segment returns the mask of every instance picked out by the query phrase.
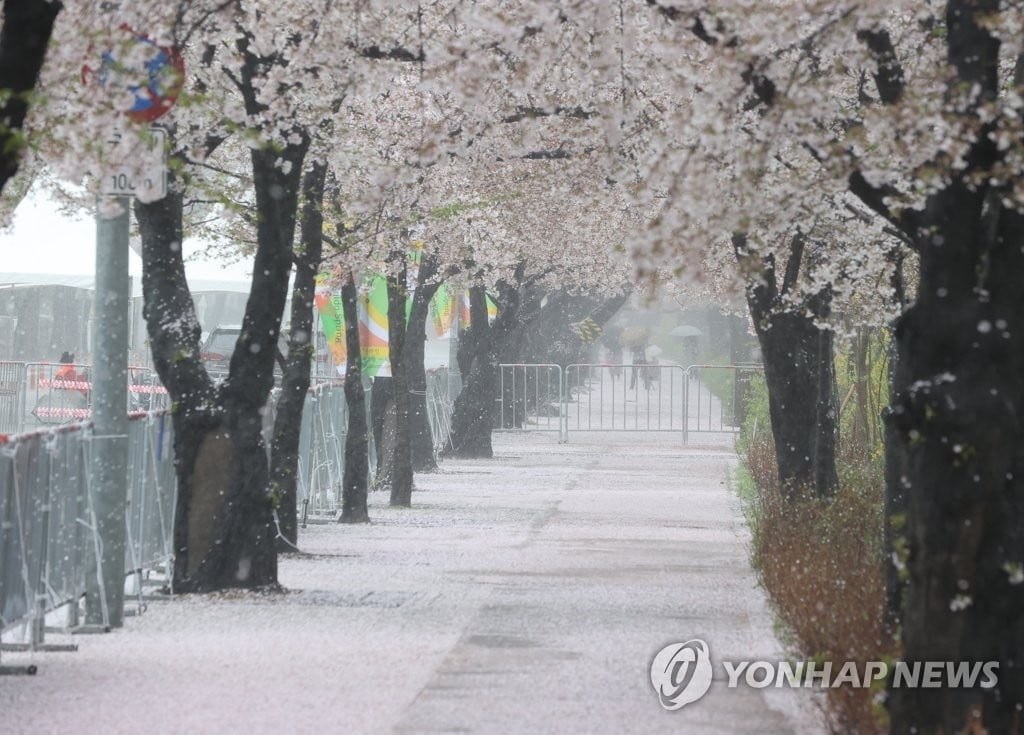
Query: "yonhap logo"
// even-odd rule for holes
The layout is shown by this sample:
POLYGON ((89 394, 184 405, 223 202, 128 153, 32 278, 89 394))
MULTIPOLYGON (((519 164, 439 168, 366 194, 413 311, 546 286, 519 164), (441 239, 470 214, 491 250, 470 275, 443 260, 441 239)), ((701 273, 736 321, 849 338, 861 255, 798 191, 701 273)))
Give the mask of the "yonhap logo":
MULTIPOLYGON (((721 680, 728 689, 735 689, 743 685, 753 689, 774 688, 870 688, 881 683, 891 689, 909 688, 992 689, 998 685, 1000 661, 862 661, 805 661, 727 660, 717 662, 724 675, 721 680)), ((713 676, 713 666, 707 642, 692 638, 684 643, 671 643, 657 652, 650 664, 650 681, 658 696, 659 703, 665 710, 675 711, 702 698, 709 691, 713 676)))
POLYGON ((666 646, 658 652, 651 663, 650 676, 652 685, 658 694, 659 702, 664 709, 671 711, 676 710, 703 697, 709 689, 712 681, 712 666, 707 642, 697 639, 693 639, 683 643, 674 643, 666 646))

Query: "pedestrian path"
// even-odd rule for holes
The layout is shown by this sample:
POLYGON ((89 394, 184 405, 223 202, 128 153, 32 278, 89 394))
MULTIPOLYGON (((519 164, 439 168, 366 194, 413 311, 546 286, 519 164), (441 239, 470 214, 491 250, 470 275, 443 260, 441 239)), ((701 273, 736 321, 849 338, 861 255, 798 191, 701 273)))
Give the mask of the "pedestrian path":
POLYGON ((7 732, 119 732, 572 733, 777 733, 820 732, 808 691, 727 688, 718 671, 708 695, 676 712, 663 711, 648 679, 652 657, 667 643, 699 638, 708 642, 713 658, 778 659, 783 656, 762 594, 748 565, 745 526, 727 477, 736 460, 725 438, 684 449, 673 435, 576 433, 564 446, 551 433, 495 435, 497 457, 489 461, 446 461, 436 474, 418 476, 413 510, 389 509, 383 492, 371 496, 373 523, 365 526, 316 525, 304 530, 299 543, 309 554, 282 559, 280 578, 287 594, 226 593, 158 602, 116 634, 80 638, 77 654, 38 654, 38 676, 0 680, 0 731, 7 732))

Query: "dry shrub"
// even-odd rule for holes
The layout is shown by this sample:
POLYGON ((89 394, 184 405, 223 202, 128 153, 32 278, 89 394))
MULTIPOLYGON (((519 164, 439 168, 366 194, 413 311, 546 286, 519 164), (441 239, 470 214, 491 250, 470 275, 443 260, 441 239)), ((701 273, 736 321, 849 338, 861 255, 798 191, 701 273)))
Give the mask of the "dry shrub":
MULTIPOLYGON (((893 635, 886 627, 884 612, 883 492, 880 473, 870 471, 868 457, 843 457, 840 487, 831 503, 806 495, 784 501, 779 485, 771 437, 759 437, 747 447, 747 465, 756 488, 748 499, 754 536, 753 563, 797 654, 805 660, 832 661, 834 677, 844 661, 857 661, 862 672, 864 661, 885 660, 894 655, 893 635)), ((872 689, 847 687, 827 690, 826 701, 830 726, 834 732, 871 733, 888 731, 886 714, 877 697, 883 686, 879 681, 872 689)))

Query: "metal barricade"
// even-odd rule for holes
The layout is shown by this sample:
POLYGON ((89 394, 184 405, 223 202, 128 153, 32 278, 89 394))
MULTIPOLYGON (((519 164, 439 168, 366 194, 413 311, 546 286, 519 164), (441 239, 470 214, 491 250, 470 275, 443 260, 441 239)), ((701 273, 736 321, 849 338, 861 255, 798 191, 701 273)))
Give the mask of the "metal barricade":
POLYGON ((620 431, 675 432, 685 441, 686 374, 682 366, 674 364, 571 364, 565 370, 564 397, 566 435, 573 431, 620 431))
POLYGON ((561 366, 556 364, 499 364, 498 393, 495 399, 496 405, 494 431, 517 431, 521 430, 558 431, 561 438, 564 432, 563 415, 563 375, 561 366))
POLYGON ((0 361, 0 434, 16 433, 21 429, 25 383, 25 375, 26 365, 22 362, 0 361))
POLYGON ((149 412, 169 410, 171 406, 168 392, 161 382, 159 376, 154 369, 150 368, 129 366, 128 380, 129 378, 128 393, 129 403, 128 407, 130 412, 149 412))
POLYGON ((172 419, 168 412, 150 413, 132 418, 129 424, 129 441, 128 480, 129 504, 127 509, 126 568, 134 577, 131 591, 136 595, 140 611, 145 607, 143 597, 146 587, 166 585, 171 580, 173 569, 173 530, 176 489, 172 419))
POLYGON ((299 447, 299 483, 300 491, 297 495, 300 518, 305 522, 309 515, 320 516, 333 516, 340 512, 344 465, 345 441, 347 434, 348 412, 343 385, 339 381, 321 382, 309 389, 303 410, 299 447))
MULTIPOLYGON (((0 437, 0 633, 5 637, 0 650, 69 650, 75 647, 46 645, 47 617, 65 607, 64 623, 69 628, 77 624, 79 601, 84 597, 88 574, 97 568, 98 556, 103 552, 95 537, 89 497, 88 459, 91 434, 90 424, 77 424, 11 437, 0 437)), ((130 592, 138 596, 141 612, 144 577, 159 571, 162 585, 169 581, 172 567, 175 484, 171 419, 167 414, 149 414, 134 416, 129 424, 129 475, 126 562, 130 592)))
MULTIPOLYGON (((299 518, 304 525, 312 518, 335 518, 341 511, 343 481, 345 465, 345 445, 348 428, 348 409, 344 393, 344 379, 328 378, 315 380, 308 392, 303 412, 299 444, 299 490, 297 497, 299 518)), ((446 368, 427 371, 427 413, 436 453, 450 440, 453 402, 450 391, 451 381, 446 368)), ((371 431, 368 437, 371 475, 376 464, 376 449, 371 431)), ((372 427, 369 400, 367 401, 367 424, 372 427)), ((372 487, 372 475, 368 480, 372 487)))
POLYGON ((745 409, 752 377, 763 373, 762 365, 691 365, 686 369, 687 381, 687 433, 737 433, 741 430, 745 415, 745 409))
MULTIPOLYGON (((91 366, 83 364, 29 363, 25 365, 23 397, 17 432, 41 427, 87 421, 91 416, 91 366)), ((166 389, 162 386, 155 371, 150 368, 130 366, 128 370, 128 412, 139 412, 164 410, 170 407, 166 389)))
POLYGON ((432 434, 435 457, 447 446, 451 444, 451 420, 454 410, 454 402, 457 390, 453 396, 453 379, 447 368, 440 368, 426 371, 427 385, 427 414, 432 434))
POLYGON ((27 363, 26 368, 26 385, 24 407, 20 430, 28 430, 42 426, 74 423, 88 420, 91 414, 90 401, 91 384, 89 380, 90 366, 85 364, 27 363))

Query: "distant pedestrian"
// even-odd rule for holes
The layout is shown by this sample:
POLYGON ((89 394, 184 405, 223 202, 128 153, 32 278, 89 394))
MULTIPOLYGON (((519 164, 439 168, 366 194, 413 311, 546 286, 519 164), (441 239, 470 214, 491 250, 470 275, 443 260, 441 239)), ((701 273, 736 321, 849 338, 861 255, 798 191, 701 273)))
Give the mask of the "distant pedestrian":
POLYGON ((613 381, 622 376, 622 367, 621 362, 622 358, 621 351, 607 349, 605 359, 604 366, 608 367, 610 375, 613 381))
POLYGON ((83 395, 87 395, 87 391, 79 387, 71 384, 86 380, 84 375, 79 375, 75 369, 74 365, 75 355, 64 350, 59 361, 61 366, 54 375, 54 388, 62 390, 74 390, 77 388, 83 395))
POLYGON ((660 368, 657 356, 651 358, 641 370, 641 376, 643 380, 645 390, 650 390, 651 384, 659 379, 660 375, 660 368))
MULTIPOLYGON (((628 389, 635 389, 637 382, 638 373, 642 372, 647 364, 646 353, 643 347, 635 348, 632 355, 632 363, 630 384, 628 389)), ((644 377, 644 382, 647 382, 646 377, 644 377)))

